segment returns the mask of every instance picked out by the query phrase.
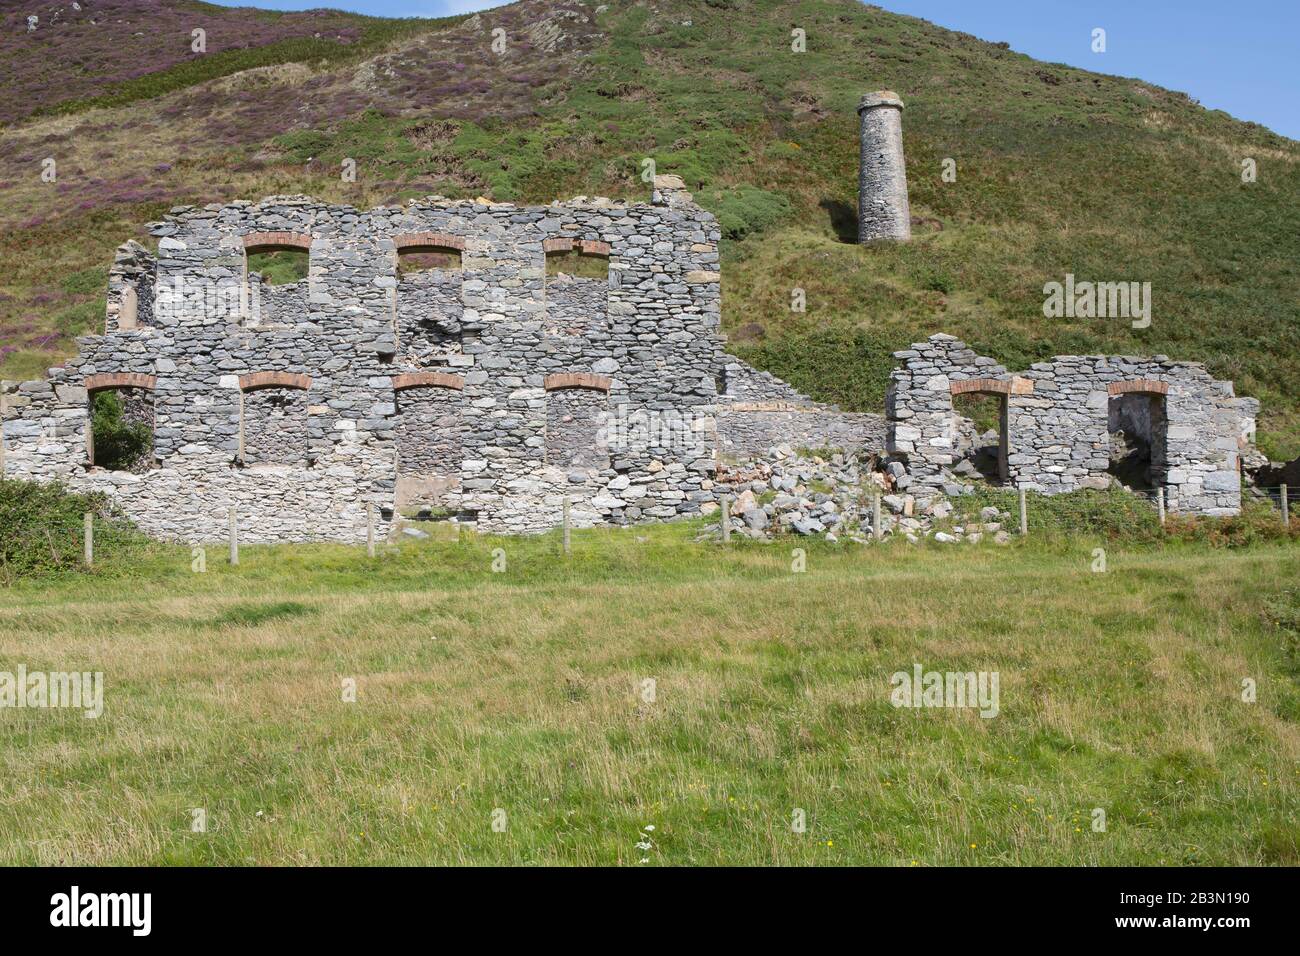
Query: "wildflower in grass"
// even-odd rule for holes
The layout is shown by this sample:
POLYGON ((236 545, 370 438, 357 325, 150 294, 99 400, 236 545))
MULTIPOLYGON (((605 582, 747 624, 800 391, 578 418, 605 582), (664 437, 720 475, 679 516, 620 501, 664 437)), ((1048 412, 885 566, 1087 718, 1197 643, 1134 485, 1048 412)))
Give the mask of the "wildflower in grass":
POLYGON ((648 853, 657 848, 651 836, 655 829, 655 825, 646 825, 642 829, 635 847, 642 852, 643 856, 639 861, 640 865, 650 862, 648 853))

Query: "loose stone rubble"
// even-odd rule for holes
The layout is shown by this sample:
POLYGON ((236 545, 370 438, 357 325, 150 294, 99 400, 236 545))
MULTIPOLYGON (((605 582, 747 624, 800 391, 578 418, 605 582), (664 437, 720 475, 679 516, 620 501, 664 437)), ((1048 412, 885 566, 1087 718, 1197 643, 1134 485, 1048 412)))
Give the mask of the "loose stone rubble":
MULTIPOLYGON (((780 535, 819 536, 830 542, 842 540, 864 543, 874 542, 874 499, 879 493, 881 505, 881 541, 900 536, 914 544, 929 538, 941 543, 978 542, 987 537, 993 544, 1009 543, 1010 515, 990 505, 968 515, 970 508, 939 493, 911 494, 898 487, 906 474, 901 462, 892 456, 867 453, 834 453, 828 456, 799 454, 787 444, 769 449, 763 459, 745 466, 718 469, 719 488, 728 495, 729 525, 733 533, 757 540, 769 540, 780 535)), ((705 512, 719 518, 706 526, 699 539, 717 538, 722 526, 718 505, 705 506, 705 512)))

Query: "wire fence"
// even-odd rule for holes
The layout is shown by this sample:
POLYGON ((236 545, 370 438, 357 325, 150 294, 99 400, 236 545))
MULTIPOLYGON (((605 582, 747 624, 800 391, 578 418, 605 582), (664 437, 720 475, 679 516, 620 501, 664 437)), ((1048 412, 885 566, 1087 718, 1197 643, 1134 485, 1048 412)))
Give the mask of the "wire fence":
MULTIPOLYGON (((1207 516, 1181 512, 1177 500, 1166 496, 1165 489, 1047 495, 1021 489, 987 488, 946 500, 950 506, 941 516, 897 508, 898 496, 862 488, 827 496, 838 505, 819 530, 878 540, 909 530, 906 518, 923 519, 931 532, 965 524, 972 531, 993 531, 1031 537, 1037 534, 1102 534, 1118 536, 1150 536, 1164 532, 1172 522, 1181 532, 1192 527, 1219 534, 1235 520, 1249 529, 1300 537, 1300 520, 1292 521, 1292 509, 1300 505, 1300 488, 1280 485, 1245 489, 1239 515, 1207 516)), ((45 511, 38 520, 14 520, 0 530, 0 583, 7 583, 27 573, 84 568, 163 544, 145 535, 109 505, 79 513, 66 507, 45 511)), ((713 532, 725 544, 738 531, 752 537, 743 519, 732 514, 737 495, 723 492, 717 501, 719 514, 713 532)), ((238 566, 242 529, 237 515, 231 511, 225 541, 208 543, 228 554, 227 563, 238 566)), ((563 554, 572 551, 572 500, 565 498, 555 517, 563 554)), ((366 545, 368 556, 375 557, 381 545, 379 512, 371 504, 366 511, 366 545)), ((772 523, 770 532, 797 531, 772 523)))
POLYGON ((135 553, 156 543, 113 512, 72 512, 66 509, 53 509, 34 519, 7 522, 0 530, 0 583, 6 583, 31 573, 67 570, 94 566, 96 562, 110 561, 128 552, 135 553))

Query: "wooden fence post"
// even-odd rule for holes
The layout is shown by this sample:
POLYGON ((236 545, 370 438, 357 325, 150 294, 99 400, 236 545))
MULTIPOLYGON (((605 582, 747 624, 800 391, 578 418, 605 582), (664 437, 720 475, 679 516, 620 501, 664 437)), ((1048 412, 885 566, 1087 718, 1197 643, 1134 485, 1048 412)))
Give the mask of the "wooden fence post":
POLYGON ((375 522, 374 502, 367 502, 367 546, 368 556, 373 559, 376 555, 375 522))
POLYGON ((237 518, 235 508, 230 508, 229 513, 229 561, 232 566, 239 565, 239 556, 237 530, 237 518))
POLYGON ((882 536, 881 494, 877 489, 873 494, 873 536, 875 540, 880 541, 882 536))
POLYGON ((721 499, 721 539, 724 544, 729 543, 730 533, 730 507, 731 503, 729 494, 722 494, 721 499))
POLYGON ((87 567, 93 566, 94 550, 93 512, 86 512, 83 517, 84 527, 84 562, 87 567))
POLYGON ((1284 528, 1289 528, 1289 512, 1288 489, 1286 484, 1281 484, 1280 489, 1281 517, 1284 528))
POLYGON ((571 499, 566 496, 563 500, 563 553, 566 555, 570 554, 571 544, 571 499))
POLYGON ((1028 526, 1027 521, 1027 495, 1025 487, 1020 487, 1019 492, 1020 533, 1023 536, 1027 535, 1028 526))
POLYGON ((1165 489, 1161 487, 1157 489, 1157 500, 1159 519, 1160 524, 1163 528, 1166 522, 1166 506, 1165 489))

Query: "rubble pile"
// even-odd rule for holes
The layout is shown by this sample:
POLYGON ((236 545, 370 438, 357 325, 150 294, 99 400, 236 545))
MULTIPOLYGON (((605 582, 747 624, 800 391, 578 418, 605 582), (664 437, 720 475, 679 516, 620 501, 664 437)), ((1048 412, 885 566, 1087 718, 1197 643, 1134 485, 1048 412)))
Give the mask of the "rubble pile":
MULTIPOLYGON (((787 444, 770 448, 766 459, 734 468, 720 467, 717 477, 719 491, 728 495, 728 516, 731 532, 757 540, 770 540, 779 535, 822 536, 828 541, 848 540, 864 544, 874 540, 873 505, 876 494, 881 496, 880 530, 882 539, 901 535, 913 544, 929 537, 941 543, 990 541, 1001 545, 1010 542, 1010 515, 991 505, 969 514, 943 494, 930 491, 923 495, 910 494, 911 482, 903 462, 892 456, 838 452, 827 455, 799 454, 787 444)), ((716 538, 722 528, 720 519, 707 525, 700 539, 716 538)), ((707 515, 720 517, 720 504, 707 502, 701 509, 707 515)))

